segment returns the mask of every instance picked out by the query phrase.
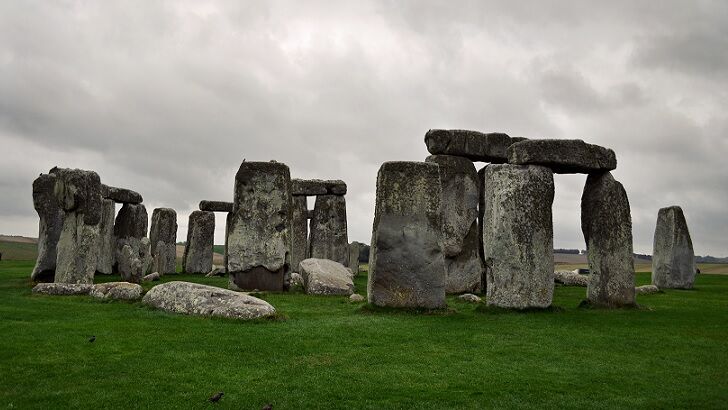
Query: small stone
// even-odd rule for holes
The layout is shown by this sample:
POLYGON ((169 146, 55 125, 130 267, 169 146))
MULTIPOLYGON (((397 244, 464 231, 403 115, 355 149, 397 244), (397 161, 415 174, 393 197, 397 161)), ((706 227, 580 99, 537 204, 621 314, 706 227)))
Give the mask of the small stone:
POLYGON ((524 165, 539 165, 551 168, 553 172, 560 174, 581 173, 587 174, 604 172, 616 169, 617 165, 616 155, 613 150, 596 145, 588 144, 581 140, 548 139, 522 141, 511 145, 507 151, 509 164, 524 165))
POLYGON ((304 283, 303 278, 300 274, 296 272, 292 272, 291 275, 290 283, 291 287, 296 286, 304 286, 304 283))
POLYGON ((32 293, 58 296, 79 295, 87 295, 91 290, 93 285, 89 284, 52 283, 40 283, 32 288, 32 293))
POLYGON ((636 287, 635 288, 635 293, 638 294, 652 294, 659 293, 661 292, 659 288, 657 286, 653 285, 644 285, 636 287))
POLYGON ((470 303, 481 303, 482 299, 478 296, 474 294, 468 293, 458 296, 459 301, 460 300, 470 303))
POLYGON ((156 281, 160 280, 161 276, 158 272, 154 272, 143 277, 143 281, 156 281))
POLYGON ((362 295, 358 294, 353 294, 349 296, 349 298, 350 302, 355 303, 360 303, 365 301, 365 299, 362 295))
POLYGON ((101 299, 128 300, 137 300, 142 298, 143 288, 138 284, 126 282, 107 282, 109 283, 95 284, 89 292, 90 296, 101 299))
POLYGON ((345 266, 340 263, 325 259, 320 259, 310 258, 300 262, 299 271, 302 277, 305 290, 307 294, 322 295, 351 295, 354 290, 354 285, 352 280, 351 273, 345 266))
POLYGON ((212 269, 208 274, 207 272, 206 277, 225 276, 226 273, 224 267, 220 267, 215 265, 214 264, 212 269))
POLYGON ((570 286, 587 287, 589 283, 589 276, 585 275, 578 274, 571 271, 555 271, 554 274, 554 279, 555 283, 562 284, 566 286, 570 286))

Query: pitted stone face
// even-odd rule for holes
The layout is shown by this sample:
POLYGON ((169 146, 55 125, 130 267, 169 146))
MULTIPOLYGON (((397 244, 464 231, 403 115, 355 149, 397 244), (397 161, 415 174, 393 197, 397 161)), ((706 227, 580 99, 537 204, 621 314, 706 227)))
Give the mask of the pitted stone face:
POLYGON ((659 209, 655 233, 652 266, 652 283, 660 288, 692 289, 696 273, 694 250, 684 213, 678 205, 659 209))
POLYGON ((99 251, 99 257, 96 271, 103 274, 112 274, 115 255, 115 246, 114 233, 115 205, 114 201, 107 199, 102 199, 102 216, 100 224, 99 251))
POLYGON ((233 202, 203 200, 199 204, 199 208, 201 211, 220 212, 225 212, 227 213, 232 212, 233 206, 233 202))
POLYGON ((162 274, 175 273, 177 221, 176 211, 170 208, 156 208, 153 212, 150 233, 151 251, 153 259, 153 270, 162 274))
POLYGON ((298 272, 298 267, 301 261, 307 259, 309 255, 308 242, 308 219, 307 198, 304 196, 294 196, 293 199, 291 250, 292 270, 298 272))
POLYGON ((595 173, 601 173, 616 169, 617 165, 616 155, 613 150, 596 145, 588 144, 581 140, 543 139, 539 140, 530 140, 519 142, 510 146, 507 151, 509 164, 528 165, 541 165, 551 168, 553 172, 561 174, 578 173, 590 174, 595 173))
POLYGON ((38 254, 35 266, 31 274, 31 279, 35 281, 52 281, 55 272, 57 253, 56 249, 63 225, 64 212, 56 198, 55 193, 56 176, 53 174, 41 174, 33 183, 33 199, 34 207, 39 216, 38 254))
POLYGON ((188 234, 183 259, 183 272, 190 273, 209 273, 212 268, 213 260, 213 253, 215 222, 215 216, 213 212, 205 211, 195 211, 190 214, 188 226, 188 234))
POLYGON ((310 257, 320 259, 328 259, 339 263, 346 266, 348 265, 348 239, 347 226, 346 203, 344 196, 332 195, 318 195, 316 199, 314 210, 314 215, 310 225, 310 257))
POLYGON ((525 138, 515 137, 511 137, 503 133, 483 133, 475 131, 465 130, 452 130, 434 129, 428 131, 425 136, 425 142, 430 153, 434 155, 450 155, 468 158, 473 161, 479 161, 495 163, 502 163, 507 162, 506 149, 514 143, 525 140, 525 138))
POLYGON ((96 225, 100 222, 101 216, 101 185, 99 176, 96 172, 77 169, 53 168, 50 172, 56 176, 56 182, 54 190, 57 199, 61 207, 67 212, 77 212, 83 214, 84 222, 85 225, 96 225))
POLYGON ((347 192, 347 187, 345 182, 340 180, 323 180, 313 179, 309 180, 297 179, 292 179, 292 195, 297 196, 335 195, 345 195, 347 192))
POLYGON ((142 196, 138 193, 132 190, 110 186, 102 184, 101 189, 103 198, 112 200, 117 203, 122 203, 139 204, 143 202, 142 196))

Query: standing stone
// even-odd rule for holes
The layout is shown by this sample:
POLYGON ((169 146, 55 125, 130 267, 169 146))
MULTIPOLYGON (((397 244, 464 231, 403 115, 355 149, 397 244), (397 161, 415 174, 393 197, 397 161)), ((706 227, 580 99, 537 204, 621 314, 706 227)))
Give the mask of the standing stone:
POLYGON ((554 286, 553 273, 553 243, 552 204, 554 196, 553 174, 550 169, 539 166, 504 165, 488 165, 484 174, 485 209, 483 223, 484 249, 487 283, 487 304, 493 306, 518 309, 550 307, 552 299, 554 286))
POLYGON ((151 251, 153 259, 153 270, 162 274, 175 273, 176 269, 176 247, 177 219, 176 210, 169 208, 156 208, 153 212, 150 233, 151 251))
POLYGON ((380 306, 422 308, 442 308, 446 306, 445 291, 445 265, 440 243, 441 239, 441 186, 438 164, 421 162, 385 162, 380 168, 378 174, 368 287, 368 302, 380 306))
POLYGON ((290 170, 285 164, 274 162, 242 162, 235 178, 234 206, 228 222, 227 243, 227 266, 230 279, 230 287, 234 289, 287 290, 290 275, 292 204, 290 170))
POLYGON ((114 232, 115 206, 115 201, 108 199, 102 199, 102 216, 100 225, 99 256, 96 271, 102 274, 112 274, 113 270, 115 253, 114 232))
MULTIPOLYGON (((148 220, 148 215, 144 204, 134 204, 124 203, 118 213, 114 223, 115 259, 116 266, 119 262, 124 245, 129 245, 138 256, 141 251, 141 240, 147 236, 148 220)), ((116 271, 119 271, 118 265, 116 271)))
POLYGON ((630 207, 626 192, 622 185, 614 179, 610 172, 599 174, 592 174, 588 176, 581 200, 581 217, 582 229, 586 243, 590 273, 587 289, 587 297, 590 302, 596 305, 612 307, 635 305, 635 282, 632 229, 630 207))
POLYGON ((328 259, 342 264, 348 266, 349 261, 347 227, 346 206, 345 197, 337 195, 320 195, 316 197, 314 209, 314 215, 310 225, 310 257, 318 259, 328 259))
MULTIPOLYGON (((484 239, 483 230, 483 225, 485 205, 485 187, 484 176, 487 165, 478 171, 478 185, 479 193, 478 216, 478 226, 479 248, 479 256, 484 265, 484 270, 485 268, 484 246, 483 237, 484 239)), ((487 282, 485 276, 485 270, 481 284, 483 287, 482 292, 486 294, 486 288, 487 282)))
POLYGON ((298 272, 298 267, 301 261, 307 259, 309 254, 308 247, 308 221, 307 196, 293 196, 292 226, 291 245, 291 252, 292 270, 298 272))
POLYGON ((435 155, 427 157, 426 162, 438 163, 439 167, 443 198, 441 210, 442 216, 442 240, 446 271, 446 293, 455 293, 474 292, 480 290, 484 269, 479 250, 481 242, 478 237, 478 207, 479 199, 478 176, 472 161, 462 157, 446 155, 435 155))
POLYGON ((124 244, 118 258, 118 271, 123 281, 134 283, 141 283, 144 275, 143 271, 144 271, 143 263, 140 258, 139 252, 134 250, 129 244, 124 244))
POLYGON ((38 254, 35 266, 31 274, 32 281, 52 281, 54 277, 55 273, 57 254, 56 249, 63 225, 63 220, 64 212, 56 198, 54 193, 56 181, 56 176, 53 174, 41 174, 33 183, 33 199, 34 207, 39 216, 38 254))
POLYGON ((100 228, 102 209, 101 185, 99 176, 95 172, 76 169, 65 169, 55 168, 50 171, 57 176, 54 191, 57 199, 65 213, 62 229, 57 247, 56 269, 54 282, 61 283, 92 284, 98 261, 100 228))
POLYGON ((352 242, 349 246, 349 262, 348 266, 352 273, 356 276, 359 272, 359 264, 360 244, 357 242, 352 242))
POLYGON ((182 270, 186 273, 209 273, 212 268, 213 260, 214 232, 215 226, 215 216, 213 212, 205 211, 195 211, 190 214, 189 219, 187 238, 182 264, 182 270))
POLYGON ((659 209, 654 241, 652 268, 652 283, 660 288, 691 289, 694 283, 696 272, 694 252, 692 243, 686 220, 682 210, 678 205, 659 209))

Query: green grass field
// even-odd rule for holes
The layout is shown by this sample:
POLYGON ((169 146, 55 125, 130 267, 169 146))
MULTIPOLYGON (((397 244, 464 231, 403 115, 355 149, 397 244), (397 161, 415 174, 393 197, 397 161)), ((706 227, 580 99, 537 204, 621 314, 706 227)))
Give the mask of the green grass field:
MULTIPOLYGON (((259 409, 270 402, 277 409, 328 408, 651 408, 725 408, 728 403, 728 276, 700 275, 695 289, 638 297, 642 310, 593 310, 576 308, 584 296, 584 288, 557 287, 554 303, 563 310, 552 312, 518 313, 480 312, 473 306, 449 297, 450 312, 429 314, 366 309, 344 297, 315 297, 296 292, 286 294, 266 293, 259 295, 279 309, 279 319, 243 323, 226 320, 174 315, 146 308, 139 303, 103 302, 87 297, 31 296, 29 275, 33 262, 0 261, 0 376, 0 408, 212 408, 205 398, 222 389, 226 394, 216 407, 259 409)), ((225 287, 227 279, 172 275, 163 280, 187 280, 225 287)), ((362 273, 356 279, 357 291, 365 294, 367 277, 362 273)), ((649 282, 648 274, 638 274, 639 285, 649 282)), ((115 280, 110 275, 96 281, 115 280)))

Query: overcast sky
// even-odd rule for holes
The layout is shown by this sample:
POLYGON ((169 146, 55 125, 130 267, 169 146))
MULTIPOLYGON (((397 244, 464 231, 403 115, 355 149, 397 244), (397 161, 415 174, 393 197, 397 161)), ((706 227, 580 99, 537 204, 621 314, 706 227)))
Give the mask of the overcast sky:
MULTIPOLYGON (((286 162, 294 177, 346 180, 350 240, 370 241, 377 169, 386 160, 423 160, 428 155, 422 138, 429 128, 461 128, 535 138, 578 138, 615 149, 619 163, 613 175, 625 185, 631 203, 636 252, 650 253, 658 208, 678 204, 684 209, 697 254, 728 256, 728 1, 596 1, 592 2, 514 1, 231 2, 202 5, 200 1, 85 2, 5 0, 0 7, 0 233, 37 236, 37 216, 32 206, 31 181, 54 165, 97 170, 105 184, 131 188, 143 194, 147 208, 172 207, 178 211, 180 241, 186 238, 188 216, 201 199, 232 200, 234 174, 243 159, 286 162)), ((580 199, 585 176, 556 176, 555 247, 585 248, 580 226, 580 199)), ((223 243, 224 218, 218 215, 217 243, 223 243)))

